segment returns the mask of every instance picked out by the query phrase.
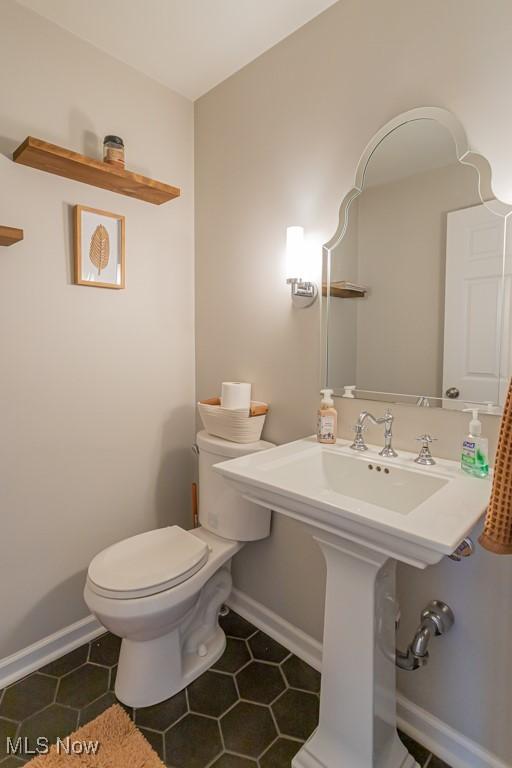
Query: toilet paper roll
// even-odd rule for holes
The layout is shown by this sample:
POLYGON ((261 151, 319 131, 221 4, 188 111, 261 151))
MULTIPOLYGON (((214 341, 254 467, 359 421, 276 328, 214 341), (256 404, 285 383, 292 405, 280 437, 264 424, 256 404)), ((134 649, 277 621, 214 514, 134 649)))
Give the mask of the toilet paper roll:
POLYGON ((251 397, 251 384, 243 382, 222 382, 221 405, 224 408, 233 410, 246 409, 250 409, 251 397))

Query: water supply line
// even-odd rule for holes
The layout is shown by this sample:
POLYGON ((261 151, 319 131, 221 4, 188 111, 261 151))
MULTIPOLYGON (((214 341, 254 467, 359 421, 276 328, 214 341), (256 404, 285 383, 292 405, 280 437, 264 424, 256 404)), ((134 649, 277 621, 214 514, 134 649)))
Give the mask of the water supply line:
POLYGON ((445 603, 439 600, 432 600, 422 611, 420 617, 420 624, 405 652, 396 648, 396 666, 402 670, 411 671, 421 668, 427 664, 429 657, 428 649, 432 637, 442 635, 449 631, 454 623, 454 614, 450 607, 445 603))

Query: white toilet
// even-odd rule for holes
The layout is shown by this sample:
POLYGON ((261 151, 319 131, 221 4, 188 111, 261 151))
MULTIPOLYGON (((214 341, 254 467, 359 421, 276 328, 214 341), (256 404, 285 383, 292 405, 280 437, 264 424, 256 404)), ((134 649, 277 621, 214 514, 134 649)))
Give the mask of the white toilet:
POLYGON ((123 638, 114 692, 121 702, 134 707, 145 707, 167 699, 185 687, 221 656, 227 642, 218 622, 219 609, 231 592, 230 560, 246 541, 266 538, 270 531, 270 512, 242 499, 212 468, 215 463, 274 447, 265 441, 247 444, 236 444, 201 432, 196 436, 199 453, 199 519, 202 526, 189 532, 177 526, 157 529, 126 539, 100 552, 90 563, 84 594, 89 609, 109 631, 123 638))

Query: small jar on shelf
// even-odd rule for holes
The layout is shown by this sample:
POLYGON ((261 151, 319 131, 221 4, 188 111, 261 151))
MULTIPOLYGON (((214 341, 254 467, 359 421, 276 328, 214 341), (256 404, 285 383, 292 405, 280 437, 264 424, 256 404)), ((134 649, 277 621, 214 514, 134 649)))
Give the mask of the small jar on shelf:
POLYGON ((104 162, 123 168, 125 167, 125 156, 124 143, 122 138, 114 135, 107 135, 104 139, 104 153, 103 158, 104 162))

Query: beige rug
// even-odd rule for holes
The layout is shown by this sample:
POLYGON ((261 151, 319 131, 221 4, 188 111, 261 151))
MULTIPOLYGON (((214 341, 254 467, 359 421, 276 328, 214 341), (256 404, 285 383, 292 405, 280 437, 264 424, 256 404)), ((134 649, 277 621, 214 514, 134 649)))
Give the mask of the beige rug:
POLYGON ((39 755, 26 764, 26 768, 89 768, 165 768, 163 763, 121 706, 115 704, 98 717, 58 743, 52 746, 48 754, 39 755))

